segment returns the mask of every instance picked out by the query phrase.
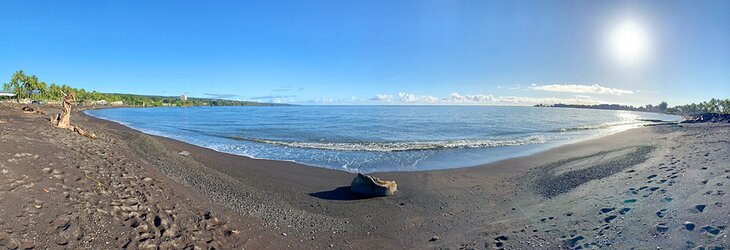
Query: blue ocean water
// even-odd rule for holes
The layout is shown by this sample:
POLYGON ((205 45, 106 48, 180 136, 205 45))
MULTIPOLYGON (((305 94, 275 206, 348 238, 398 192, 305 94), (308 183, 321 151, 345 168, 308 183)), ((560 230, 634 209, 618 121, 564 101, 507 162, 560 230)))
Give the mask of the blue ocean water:
POLYGON ((562 108, 472 106, 274 106, 270 107, 195 107, 121 108, 90 110, 87 114, 104 119, 118 122, 145 133, 162 136, 228 153, 257 158, 292 161, 313 166, 356 172, 415 171, 467 167, 530 154, 563 144, 610 134, 650 123, 640 119, 677 120, 681 117, 653 113, 562 108))

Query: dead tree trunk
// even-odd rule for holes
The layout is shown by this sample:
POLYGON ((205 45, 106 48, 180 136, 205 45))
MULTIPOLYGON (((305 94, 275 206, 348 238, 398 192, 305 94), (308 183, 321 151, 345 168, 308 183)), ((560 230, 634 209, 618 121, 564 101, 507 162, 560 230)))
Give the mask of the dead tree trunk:
POLYGON ((62 128, 71 128, 70 121, 70 117, 72 104, 75 100, 75 93, 71 92, 70 92, 65 95, 65 96, 63 100, 63 109, 62 113, 57 115, 53 120, 52 118, 52 124, 57 127, 62 128))

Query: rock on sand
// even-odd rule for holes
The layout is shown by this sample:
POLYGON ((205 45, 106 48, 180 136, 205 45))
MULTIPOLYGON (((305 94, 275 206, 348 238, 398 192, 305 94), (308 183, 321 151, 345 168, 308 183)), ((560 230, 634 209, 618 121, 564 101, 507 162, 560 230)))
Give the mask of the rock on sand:
POLYGON ((397 190, 397 185, 395 181, 385 181, 373 176, 358 174, 352 181, 351 186, 351 190, 356 193, 374 196, 389 196, 394 194, 397 190))

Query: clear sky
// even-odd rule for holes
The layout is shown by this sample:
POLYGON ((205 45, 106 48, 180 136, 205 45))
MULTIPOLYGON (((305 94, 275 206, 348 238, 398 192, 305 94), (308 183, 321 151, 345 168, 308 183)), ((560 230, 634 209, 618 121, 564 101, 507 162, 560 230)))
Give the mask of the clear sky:
POLYGON ((21 69, 45 81, 105 92, 228 98, 242 100, 291 102, 302 104, 332 103, 347 104, 508 104, 529 105, 540 102, 616 103, 642 105, 666 100, 672 105, 730 97, 730 1, 383 1, 0 1, 0 81, 8 81, 14 71, 21 69))

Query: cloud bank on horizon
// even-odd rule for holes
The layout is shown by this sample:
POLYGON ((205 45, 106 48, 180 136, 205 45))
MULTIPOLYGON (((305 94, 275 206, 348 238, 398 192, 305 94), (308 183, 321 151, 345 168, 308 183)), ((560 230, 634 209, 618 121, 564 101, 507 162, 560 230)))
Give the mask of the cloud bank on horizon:
POLYGON ((480 94, 461 94, 456 92, 444 97, 439 97, 428 95, 417 95, 405 92, 401 92, 395 95, 385 94, 378 94, 366 101, 371 104, 411 104, 434 105, 526 105, 563 103, 570 104, 599 104, 603 102, 590 96, 582 95, 574 95, 568 98, 552 97, 536 97, 514 96, 499 96, 480 94))
POLYGON ((539 91, 565 93, 572 94, 566 97, 535 97, 528 95, 523 96, 507 95, 477 94, 462 94, 458 92, 453 92, 446 96, 441 97, 430 95, 421 95, 405 92, 400 92, 396 94, 388 94, 384 93, 378 94, 366 99, 354 97, 347 99, 338 99, 327 97, 317 98, 306 103, 327 104, 362 104, 401 105, 405 104, 412 105, 521 105, 554 104, 560 103, 569 104, 579 104, 590 105, 606 103, 614 103, 596 97, 591 95, 612 96, 634 95, 635 91, 601 86, 597 84, 588 85, 570 84, 553 84, 541 85, 533 84, 528 87, 516 87, 511 89, 527 91, 539 91))
POLYGON ((530 86, 530 89, 537 90, 557 92, 577 93, 590 94, 602 94, 615 95, 634 94, 634 91, 614 88, 603 87, 597 84, 589 85, 565 84, 536 85, 534 84, 530 86))

